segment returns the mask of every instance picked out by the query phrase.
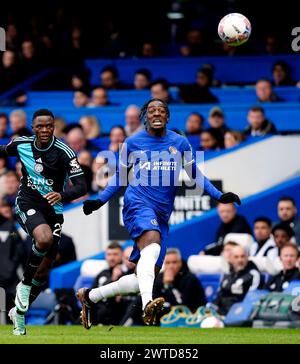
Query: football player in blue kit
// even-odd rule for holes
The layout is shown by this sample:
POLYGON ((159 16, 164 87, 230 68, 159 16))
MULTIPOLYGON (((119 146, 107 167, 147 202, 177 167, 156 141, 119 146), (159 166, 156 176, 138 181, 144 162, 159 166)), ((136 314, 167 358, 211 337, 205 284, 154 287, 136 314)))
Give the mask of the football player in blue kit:
POLYGON ((35 112, 32 119, 32 129, 35 135, 31 137, 18 137, 14 139, 7 145, 1 145, 0 150, 4 152, 9 156, 16 156, 20 159, 22 166, 22 176, 15 204, 16 218, 24 230, 32 239, 33 243, 21 282, 17 285, 15 301, 15 307, 10 310, 9 315, 14 324, 13 335, 26 335, 25 320, 25 315, 30 305, 43 289, 52 264, 57 254, 63 221, 63 203, 72 201, 86 194, 87 188, 84 174, 73 150, 54 136, 54 117, 51 111, 43 108, 35 112), (65 191, 65 186, 68 180, 72 181, 72 187, 65 191))
POLYGON ((216 188, 212 184, 200 171, 196 164, 191 147, 186 138, 166 128, 170 115, 168 105, 160 99, 152 99, 143 106, 140 117, 145 124, 145 129, 126 139, 120 151, 119 167, 104 191, 100 193, 98 200, 88 200, 84 202, 83 211, 87 215, 100 208, 119 190, 122 185, 127 185, 124 197, 123 219, 125 226, 134 242, 134 247, 130 260, 136 264, 135 273, 123 276, 119 280, 95 289, 80 288, 76 294, 82 305, 81 319, 84 327, 88 329, 92 326, 91 313, 92 306, 99 301, 113 296, 140 293, 142 298, 143 312, 142 317, 145 325, 155 325, 157 316, 162 308, 165 300, 161 297, 153 299, 152 294, 154 279, 161 269, 166 252, 166 239, 168 232, 168 221, 172 211, 180 173, 183 167, 191 179, 195 180, 196 184, 203 189, 216 200, 222 203, 241 203, 239 198, 236 194, 229 192, 224 194, 216 188))

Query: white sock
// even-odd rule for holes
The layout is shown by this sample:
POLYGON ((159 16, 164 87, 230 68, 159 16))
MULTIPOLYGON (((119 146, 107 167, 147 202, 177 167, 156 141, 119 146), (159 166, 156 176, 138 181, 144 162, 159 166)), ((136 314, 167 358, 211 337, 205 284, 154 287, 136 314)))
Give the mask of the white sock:
POLYGON ((139 291, 138 279, 135 273, 123 276, 118 281, 93 289, 89 293, 89 297, 92 302, 96 303, 103 299, 113 297, 119 295, 125 295, 129 294, 138 293, 139 291))
POLYGON ((141 250, 140 254, 141 256, 137 264, 137 269, 136 269, 138 281, 139 286, 143 305, 143 310, 148 302, 153 300, 153 287, 155 276, 155 265, 160 253, 161 248, 159 244, 155 243, 151 243, 141 250))

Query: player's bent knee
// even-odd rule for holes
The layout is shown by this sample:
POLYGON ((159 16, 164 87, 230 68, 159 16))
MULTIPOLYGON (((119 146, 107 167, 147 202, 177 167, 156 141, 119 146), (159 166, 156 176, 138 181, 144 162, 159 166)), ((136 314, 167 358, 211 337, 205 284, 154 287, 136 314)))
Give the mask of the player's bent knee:
POLYGON ((45 232, 37 235, 37 237, 35 238, 36 246, 42 250, 46 250, 50 248, 53 243, 53 236, 51 232, 51 230, 49 234, 49 232, 45 232))

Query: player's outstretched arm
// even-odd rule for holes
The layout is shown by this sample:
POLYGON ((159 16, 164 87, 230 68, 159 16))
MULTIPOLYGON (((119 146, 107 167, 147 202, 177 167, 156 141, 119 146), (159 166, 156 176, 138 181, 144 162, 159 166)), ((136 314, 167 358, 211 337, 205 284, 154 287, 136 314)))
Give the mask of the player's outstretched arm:
POLYGON ((83 206, 83 211, 85 215, 88 215, 95 211, 99 209, 108 201, 119 191, 121 187, 126 185, 126 181, 128 173, 128 167, 120 165, 119 169, 117 169, 115 174, 110 178, 108 185, 99 195, 99 199, 93 200, 88 200, 84 201, 83 206))
POLYGON ((210 181, 207 177, 203 175, 199 168, 197 167, 195 161, 191 166, 191 172, 192 176, 196 181, 197 186, 203 188, 205 192, 206 192, 212 197, 216 200, 220 202, 225 204, 228 203, 236 203, 241 206, 241 202, 239 196, 231 192, 223 193, 216 188, 210 181))

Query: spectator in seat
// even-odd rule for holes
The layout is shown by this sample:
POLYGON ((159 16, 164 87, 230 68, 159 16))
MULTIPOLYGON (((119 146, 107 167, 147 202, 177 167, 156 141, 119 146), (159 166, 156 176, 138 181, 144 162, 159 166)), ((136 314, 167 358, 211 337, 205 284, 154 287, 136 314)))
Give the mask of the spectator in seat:
POLYGON ((187 57, 191 57, 207 55, 212 53, 211 50, 211 44, 208 43, 206 37, 204 33, 201 29, 194 28, 189 30, 186 35, 186 44, 181 47, 180 50, 181 55, 187 57))
POLYGON ((65 136, 64 129, 65 131, 66 125, 65 120, 63 118, 59 117, 55 117, 54 120, 54 136, 59 139, 63 139, 65 136))
POLYGON ((250 256, 261 257, 268 257, 271 261, 278 257, 278 250, 276 244, 272 235, 272 223, 270 219, 266 217, 257 217, 254 222, 254 233, 255 241, 250 248, 250 256))
POLYGON ((284 101, 283 99, 276 95, 272 88, 272 83, 267 79, 261 79, 256 82, 256 87, 255 87, 257 99, 258 102, 277 102, 284 101))
POLYGON ((109 101, 107 92, 105 88, 103 87, 97 87, 92 91, 91 102, 87 105, 90 107, 98 107, 111 105, 111 103, 109 101))
POLYGON ((173 103, 175 102, 172 97, 169 91, 169 82, 164 79, 158 79, 154 81, 153 81, 151 85, 151 97, 160 99, 169 104, 173 103))
POLYGON ((278 250, 278 255, 280 256, 281 249, 288 243, 292 243, 296 245, 295 243, 294 236, 294 232, 288 223, 282 222, 277 224, 272 228, 272 232, 274 239, 276 245, 278 250))
POLYGON ((160 54, 157 44, 151 41, 146 41, 142 44, 141 51, 141 57, 147 58, 156 57, 160 54))
POLYGON ((218 138, 221 143, 222 141, 222 148, 224 144, 224 136, 225 132, 229 130, 229 129, 225 123, 225 118, 223 110, 219 107, 214 107, 210 110, 208 118, 208 123, 211 128, 215 130, 215 132, 219 134, 218 138))
POLYGON ((31 131, 27 128, 27 118, 26 113, 22 110, 14 110, 10 113, 9 117, 10 123, 10 128, 12 132, 12 136, 13 138, 19 136, 28 136, 32 135, 31 131))
MULTIPOLYGON (((99 273, 95 279, 93 284, 93 288, 97 288, 105 285, 117 280, 124 274, 121 268, 122 264, 122 248, 118 243, 114 242, 107 247, 105 254, 105 259, 108 265, 108 268, 99 273)), ((101 301, 96 304, 94 312, 92 312, 93 322, 96 324, 118 324, 125 313, 127 304, 124 305, 124 302, 119 296, 110 298, 101 301)))
POLYGON ((8 171, 3 177, 3 186, 2 197, 9 203, 11 207, 15 207, 15 202, 17 195, 19 187, 20 181, 15 171, 8 171))
POLYGON ((246 219, 241 215, 237 214, 237 211, 233 203, 223 204, 219 203, 217 207, 218 213, 221 220, 221 224, 218 228, 216 234, 215 242, 206 246, 204 253, 207 255, 220 255, 223 249, 223 243, 225 236, 229 233, 241 233, 252 234, 251 228, 246 219))
POLYGON ((74 91, 83 88, 89 88, 90 86, 90 80, 89 82, 90 76, 90 70, 86 69, 82 69, 74 73, 71 78, 71 87, 74 91))
POLYGON ((200 150, 205 151, 216 151, 221 149, 222 145, 222 141, 220 138, 220 134, 216 130, 212 128, 208 128, 208 129, 202 131, 200 135, 200 150))
POLYGON ((248 121, 249 125, 245 128, 244 134, 247 136, 264 136, 270 134, 276 134, 277 132, 275 125, 265 117, 265 113, 263 108, 258 106, 257 107, 253 107, 249 110, 248 115, 248 121))
POLYGON ((115 153, 118 153, 121 145, 125 141, 126 135, 124 128, 121 126, 114 126, 110 131, 110 139, 109 150, 115 153))
POLYGON ((204 120, 203 116, 197 112, 192 112, 188 117, 185 124, 185 132, 187 136, 196 135, 200 135, 200 132, 201 134, 203 128, 204 120))
POLYGON ((86 139, 89 140, 93 140, 91 139, 98 138, 101 134, 100 123, 95 116, 91 116, 90 115, 86 116, 82 116, 79 121, 79 123, 81 126, 86 139))
POLYGON ((138 106, 136 105, 130 105, 126 108, 125 113, 125 130, 127 137, 131 136, 144 129, 144 125, 142 123, 141 125, 140 116, 140 110, 138 106))
POLYGON ((261 275, 255 264, 248 259, 248 255, 244 247, 239 245, 232 248, 230 260, 231 266, 230 273, 224 275, 219 288, 217 296, 214 303, 217 307, 220 314, 225 315, 227 314, 233 304, 243 301, 244 298, 249 291, 261 288, 263 283, 261 275))
POLYGON ((103 68, 100 74, 101 86, 107 90, 115 90, 124 88, 120 81, 119 80, 119 74, 117 69, 113 66, 108 66, 103 68))
POLYGON ((8 127, 9 121, 8 116, 4 113, 0 113, 0 139, 8 138, 9 137, 8 132, 8 127))
POLYGON ((186 264, 182 259, 180 251, 174 248, 169 248, 167 251, 164 263, 164 269, 155 280, 153 293, 154 297, 164 297, 168 307, 179 305, 185 305, 190 308, 191 311, 195 311, 198 307, 206 304, 206 300, 203 288, 196 276, 190 272, 186 264))
POLYGON ((278 61, 273 65, 272 70, 273 86, 294 86, 295 84, 291 77, 291 70, 289 64, 282 60, 278 61))
POLYGON ((288 196, 284 196, 278 201, 277 210, 278 215, 279 219, 279 222, 283 222, 288 223, 293 230, 295 234, 295 238, 298 245, 299 247, 300 245, 300 219, 298 216, 297 208, 295 200, 292 197, 288 196))
POLYGON ((213 69, 207 67, 203 67, 198 70, 196 76, 196 80, 194 84, 188 84, 180 86, 180 98, 183 103, 205 103, 209 104, 214 103, 218 103, 219 101, 217 97, 208 89, 212 86, 213 80, 213 69))
POLYGON ((283 246, 280 252, 280 259, 282 263, 283 269, 276 275, 270 278, 270 280, 266 283, 265 288, 271 291, 281 292, 288 287, 289 283, 293 280, 300 280, 300 274, 299 269, 297 266, 297 261, 299 257, 299 251, 296 245, 288 243, 283 246))
POLYGON ((89 91, 86 89, 82 88, 75 91, 73 97, 73 104, 76 108, 85 107, 89 105, 89 91))
POLYGON ((2 58, 2 62, 0 64, 0 81, 1 79, 0 88, 0 94, 7 91, 13 87, 18 83, 21 82, 21 77, 22 79, 21 73, 16 60, 17 58, 15 53, 11 50, 5 50, 7 51, 3 52, 2 58))
POLYGON ((149 89, 151 84, 151 72, 147 69, 140 69, 135 72, 134 81, 134 89, 138 90, 142 90, 149 89))
POLYGON ((42 66, 41 58, 38 56, 37 52, 36 47, 32 40, 28 39, 29 40, 24 40, 21 45, 21 65, 24 78, 28 78, 34 74, 40 71, 42 66))
POLYGON ((240 143, 244 141, 245 137, 244 136, 241 132, 233 130, 227 130, 224 135, 224 145, 225 149, 229 149, 239 145, 240 143))
POLYGON ((84 150, 87 150, 91 152, 98 152, 99 150, 96 145, 93 144, 92 141, 86 139, 84 132, 80 124, 71 124, 67 126, 65 131, 66 133, 65 141, 74 151, 77 154, 84 150))

